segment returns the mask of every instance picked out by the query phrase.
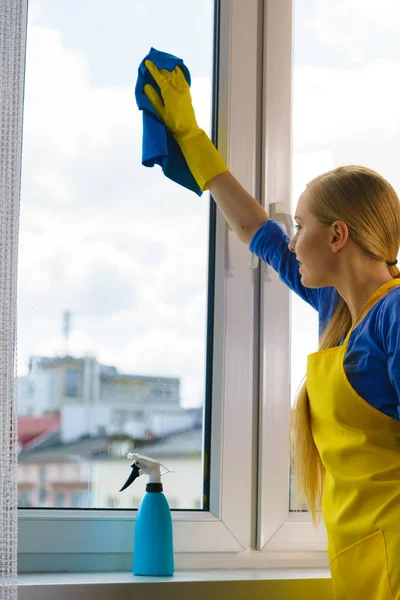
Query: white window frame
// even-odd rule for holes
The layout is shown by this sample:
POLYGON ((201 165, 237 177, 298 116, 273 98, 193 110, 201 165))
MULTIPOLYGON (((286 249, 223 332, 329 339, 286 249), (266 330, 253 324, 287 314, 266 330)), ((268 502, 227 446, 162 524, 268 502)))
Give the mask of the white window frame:
MULTIPOLYGON (((289 472, 288 432, 290 412, 291 346, 290 289, 281 282, 277 273, 264 262, 261 266, 261 301, 260 312, 261 334, 260 383, 260 418, 259 499, 257 549, 267 552, 301 551, 314 553, 314 565, 328 566, 326 530, 322 519, 319 528, 313 527, 309 513, 289 513, 289 472)), ((283 224, 290 238, 293 234, 293 221, 291 215, 292 116, 293 44, 293 0, 266 0, 264 16, 264 36, 263 135, 264 193, 263 203, 270 217, 283 224)))
MULTIPOLYGON (((210 511, 172 511, 176 569, 300 567, 328 566, 322 533, 315 536, 308 515, 289 515, 288 458, 286 446, 289 403, 289 291, 266 265, 260 265, 227 226, 221 214, 217 210, 213 380, 210 476, 210 511)), ((220 0, 218 146, 235 176, 254 197, 274 199, 276 214, 290 212, 290 195, 291 49, 292 43, 291 0, 220 0)), ((25 509, 19 511, 19 572, 48 571, 101 571, 130 570, 136 511, 25 509)))
MULTIPOLYGON (((212 405, 212 424, 210 486, 210 512, 173 511, 174 545, 176 556, 176 567, 200 567, 199 558, 208 555, 209 564, 215 566, 215 553, 228 556, 245 554, 255 543, 257 428, 257 333, 258 272, 251 268, 249 251, 227 227, 222 215, 217 213, 217 224, 214 353, 212 405)), ((219 146, 232 170, 245 187, 253 194, 257 194, 256 183, 259 169, 257 145, 259 136, 257 117, 259 108, 258 75, 260 52, 260 1, 222 0, 220 10, 219 119, 218 132, 219 146)), ((19 510, 19 571, 37 571, 128 570, 131 566, 135 512, 98 510, 74 511, 50 509, 19 510)))

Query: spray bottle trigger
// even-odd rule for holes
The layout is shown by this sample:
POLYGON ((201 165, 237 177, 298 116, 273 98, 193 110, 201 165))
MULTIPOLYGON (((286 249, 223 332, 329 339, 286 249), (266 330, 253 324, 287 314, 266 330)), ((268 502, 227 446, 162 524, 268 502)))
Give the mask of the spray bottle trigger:
POLYGON ((132 471, 129 476, 125 483, 119 491, 121 492, 131 485, 136 478, 140 476, 140 470, 137 464, 135 462, 131 464, 132 471))

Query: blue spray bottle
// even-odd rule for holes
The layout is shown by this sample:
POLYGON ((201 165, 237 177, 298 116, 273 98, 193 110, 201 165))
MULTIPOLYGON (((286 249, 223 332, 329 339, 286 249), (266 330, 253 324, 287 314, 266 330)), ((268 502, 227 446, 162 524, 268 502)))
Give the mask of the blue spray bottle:
POLYGON ((171 512, 166 498, 163 492, 163 487, 161 481, 161 466, 168 473, 168 469, 159 463, 139 454, 129 453, 127 457, 134 460, 131 466, 132 472, 120 491, 125 490, 139 475, 146 474, 150 477, 146 488, 146 492, 139 507, 135 526, 133 560, 132 571, 134 575, 155 576, 171 576, 174 572, 173 538, 171 512))

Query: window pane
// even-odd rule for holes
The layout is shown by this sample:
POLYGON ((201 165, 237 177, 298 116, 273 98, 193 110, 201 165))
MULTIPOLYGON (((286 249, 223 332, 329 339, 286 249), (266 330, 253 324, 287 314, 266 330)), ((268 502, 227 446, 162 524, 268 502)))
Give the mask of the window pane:
POLYGON ((173 472, 163 478, 165 492, 173 508, 208 508, 203 469, 204 413, 206 393, 207 314, 209 299, 208 281, 210 204, 208 193, 201 198, 165 178, 160 168, 146 169, 141 165, 142 117, 136 105, 134 94, 138 65, 152 46, 184 58, 192 77, 192 93, 199 124, 211 134, 214 7, 212 0, 194 4, 183 0, 97 1, 30 0, 26 67, 19 267, 19 490, 20 506, 88 508, 136 508, 145 490, 145 476, 122 493, 118 493, 131 471, 127 453, 133 451, 157 459, 173 472))
MULTIPOLYGON (((330 169, 347 164, 360 164, 376 170, 389 180, 396 190, 400 192, 400 173, 398 168, 400 115, 398 107, 400 72, 400 49, 397 42, 400 31, 400 6, 397 0, 386 0, 383 4, 370 1, 348 0, 309 0, 295 2, 294 37, 293 124, 293 182, 292 215, 300 195, 309 179, 330 169)), ((292 366, 291 373, 293 405, 297 388, 306 372, 306 355, 318 349, 317 312, 292 293, 292 366)), ((296 509, 292 500, 291 509, 296 509)))

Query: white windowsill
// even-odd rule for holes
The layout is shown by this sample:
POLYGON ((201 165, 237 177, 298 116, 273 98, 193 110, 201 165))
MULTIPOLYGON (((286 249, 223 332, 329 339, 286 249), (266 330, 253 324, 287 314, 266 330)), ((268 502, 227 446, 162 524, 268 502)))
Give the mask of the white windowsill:
POLYGON ((92 573, 56 573, 34 574, 22 574, 18 576, 18 586, 40 586, 109 584, 144 583, 168 583, 226 581, 239 581, 250 580, 311 579, 330 578, 330 569, 322 568, 320 569, 256 569, 208 570, 178 571, 171 577, 139 577, 126 572, 92 573))
POLYGON ((161 594, 166 600, 186 600, 188 596, 195 600, 201 600, 205 597, 216 598, 227 595, 233 600, 243 600, 243 585, 247 582, 254 600, 276 598, 277 591, 281 600, 299 600, 305 597, 322 597, 331 600, 330 570, 325 568, 316 568, 302 569, 275 569, 205 570, 177 571, 173 577, 135 577, 129 572, 75 573, 21 574, 18 579, 18 600, 158 600, 161 594), (139 584, 133 588, 131 584, 139 584))

